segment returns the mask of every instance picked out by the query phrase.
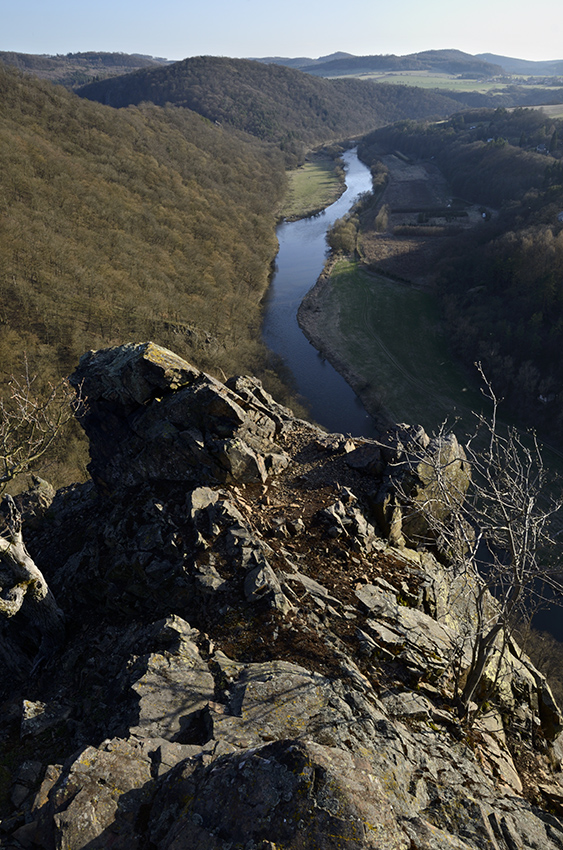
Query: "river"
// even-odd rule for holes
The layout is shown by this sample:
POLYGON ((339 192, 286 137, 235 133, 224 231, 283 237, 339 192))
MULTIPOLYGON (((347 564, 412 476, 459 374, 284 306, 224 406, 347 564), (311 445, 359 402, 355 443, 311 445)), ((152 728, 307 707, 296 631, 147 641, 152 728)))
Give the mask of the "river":
MULTIPOLYGON (((268 347, 281 357, 293 376, 294 387, 316 421, 332 432, 348 433, 354 436, 377 436, 375 424, 349 385, 309 342, 298 325, 297 316, 299 305, 310 288, 314 286, 323 269, 328 253, 326 233, 336 220, 346 214, 359 196, 372 188, 370 171, 358 160, 355 149, 344 153, 347 188, 343 195, 320 215, 294 222, 286 222, 279 226, 277 233, 280 247, 265 310, 263 337, 268 347)), ((457 413, 476 408, 471 387, 466 386, 466 377, 460 372, 459 377, 445 382, 448 409, 457 413)), ((560 606, 554 606, 535 615, 534 626, 549 631, 559 640, 563 641, 563 625, 560 606)), ((399 316, 393 316, 389 305, 378 304, 379 311, 385 316, 386 334, 393 337, 395 328, 404 325, 404 318, 410 311, 399 305, 399 316)), ((439 376, 446 367, 458 371, 446 352, 431 350, 432 373, 439 376)), ((412 410, 414 394, 409 389, 405 399, 406 408, 400 412, 405 421, 425 421, 419 409, 412 410)), ((544 457, 548 468, 561 469, 561 451, 544 449, 544 457)), ((440 340, 440 333, 430 334, 423 329, 417 346, 417 359, 424 358, 424 339, 440 340)), ((423 401, 428 407, 429 399, 433 399, 436 407, 437 389, 428 387, 423 401)), ((399 287, 392 295, 405 297, 405 293, 421 297, 417 291, 399 287)), ((443 410, 431 411, 433 418, 443 416, 443 410)), ((419 305, 414 312, 422 314, 428 311, 419 305)), ((410 387, 402 372, 399 379, 410 387)), ((391 384, 398 382, 391 376, 388 380, 391 384)), ((416 328, 408 326, 415 337, 416 328)))
POLYGON ((305 337, 297 323, 297 310, 307 291, 315 284, 323 269, 328 253, 326 233, 336 220, 347 213, 361 194, 372 190, 371 171, 358 159, 355 149, 345 152, 346 189, 339 199, 319 215, 293 222, 284 222, 278 227, 277 234, 280 246, 276 261, 274 274, 266 302, 262 337, 270 349, 281 357, 293 376, 294 388, 314 420, 332 432, 348 433, 357 436, 375 436, 377 432, 373 421, 354 392, 342 377, 317 351, 305 337))

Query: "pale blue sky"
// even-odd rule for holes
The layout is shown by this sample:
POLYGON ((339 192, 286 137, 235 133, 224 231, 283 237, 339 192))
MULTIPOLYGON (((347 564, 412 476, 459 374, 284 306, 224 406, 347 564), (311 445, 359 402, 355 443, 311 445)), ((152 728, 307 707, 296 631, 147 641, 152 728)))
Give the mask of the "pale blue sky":
POLYGON ((52 54, 92 50, 150 54, 175 60, 202 54, 243 57, 284 56, 308 56, 313 58, 340 50, 359 55, 387 53, 403 54, 430 49, 455 48, 473 54, 487 52, 527 59, 563 59, 563 3, 559 0, 414 0, 288 0, 276 4, 263 0, 142 0, 1 0, 0 50, 52 54))

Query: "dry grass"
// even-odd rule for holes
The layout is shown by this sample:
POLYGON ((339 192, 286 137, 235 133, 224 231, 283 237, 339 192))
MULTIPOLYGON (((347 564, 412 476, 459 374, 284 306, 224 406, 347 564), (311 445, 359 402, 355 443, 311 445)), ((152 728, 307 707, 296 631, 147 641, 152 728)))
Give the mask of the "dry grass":
POLYGON ((288 220, 294 220, 308 216, 328 206, 336 200, 345 188, 343 176, 338 170, 334 159, 320 153, 314 153, 309 155, 307 162, 289 174, 289 187, 282 211, 282 217, 288 220))

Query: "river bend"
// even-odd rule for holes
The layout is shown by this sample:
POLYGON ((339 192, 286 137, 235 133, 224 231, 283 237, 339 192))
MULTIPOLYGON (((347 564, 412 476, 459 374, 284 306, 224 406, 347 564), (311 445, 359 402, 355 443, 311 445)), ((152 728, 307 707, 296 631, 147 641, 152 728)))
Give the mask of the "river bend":
POLYGON ((373 421, 354 392, 342 377, 317 351, 305 337, 297 323, 297 311, 302 300, 321 274, 329 251, 325 235, 336 220, 347 213, 361 194, 372 191, 371 171, 358 159, 355 149, 346 152, 343 157, 346 171, 346 190, 337 201, 316 216, 293 222, 283 222, 277 231, 280 248, 276 259, 275 270, 267 298, 263 328, 263 339, 270 349, 281 357, 293 376, 294 387, 303 403, 308 407, 314 420, 332 432, 349 433, 355 436, 374 436, 376 431, 373 421))

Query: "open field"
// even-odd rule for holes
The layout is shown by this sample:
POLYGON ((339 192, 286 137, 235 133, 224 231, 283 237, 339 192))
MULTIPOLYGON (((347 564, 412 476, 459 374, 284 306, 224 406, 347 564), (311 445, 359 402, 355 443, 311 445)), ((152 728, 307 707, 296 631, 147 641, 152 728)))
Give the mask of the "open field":
POLYGON ((552 118, 563 118, 563 102, 562 104, 558 104, 542 105, 538 107, 528 107, 531 108, 537 108, 552 118))
MULTIPOLYGON (((538 81, 537 86, 532 82, 522 86, 522 76, 511 77, 507 75, 502 78, 478 79, 469 79, 451 74, 428 71, 369 71, 364 73, 336 75, 332 79, 340 78, 345 79, 355 76, 359 79, 400 85, 404 85, 427 89, 436 89, 455 92, 474 92, 484 94, 502 94, 506 88, 512 88, 517 85, 527 92, 535 90, 544 95, 549 89, 538 81)), ((538 106, 553 117, 563 117, 563 105, 538 106)))
POLYGON ((452 91, 488 93, 504 87, 497 81, 487 80, 464 79, 453 75, 419 71, 402 71, 400 72, 370 72, 359 75, 359 78, 376 82, 383 82, 432 89, 438 88, 452 91))
POLYGON ((304 165, 289 173, 289 187, 281 214, 287 220, 293 220, 313 214, 334 202, 340 195, 345 187, 343 173, 339 173, 334 159, 325 154, 311 153, 304 165))
POLYGON ((376 228, 375 221, 364 220, 358 243, 358 249, 363 262, 372 269, 392 278, 399 278, 421 285, 432 285, 436 269, 436 262, 443 250, 443 239, 451 238, 458 230, 482 225, 482 214, 479 205, 463 204, 463 217, 452 217, 456 210, 455 205, 451 207, 452 220, 448 221, 446 215, 435 215, 442 208, 446 214, 452 201, 451 190, 439 169, 430 161, 413 161, 399 155, 388 154, 380 158, 387 170, 388 182, 380 202, 388 207, 387 229, 380 233, 376 228), (418 218, 422 213, 427 226, 422 226, 418 218))
POLYGON ((361 270, 355 262, 342 259, 335 263, 328 278, 307 296, 299 318, 310 340, 347 379, 381 427, 397 422, 421 423, 430 433, 447 417, 462 417, 457 430, 470 429, 474 422, 471 411, 481 404, 481 396, 469 383, 463 370, 452 363, 442 329, 438 305, 432 293, 412 286, 394 282, 361 270))

